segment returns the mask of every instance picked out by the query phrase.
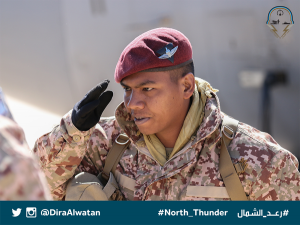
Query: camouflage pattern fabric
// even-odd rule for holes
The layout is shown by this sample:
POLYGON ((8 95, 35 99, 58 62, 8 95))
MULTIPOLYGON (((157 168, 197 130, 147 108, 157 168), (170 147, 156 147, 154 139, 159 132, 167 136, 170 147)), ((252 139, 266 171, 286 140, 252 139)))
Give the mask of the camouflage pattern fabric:
POLYGON ((0 116, 0 200, 52 200, 49 190, 47 186, 47 182, 42 171, 40 169, 38 164, 31 154, 26 142, 25 141, 23 130, 11 120, 3 116, 0 116))
MULTIPOLYGON (((126 110, 122 102, 116 110, 115 117, 102 118, 96 126, 88 131, 82 132, 78 131, 71 122, 71 111, 62 118, 60 125, 54 128, 50 133, 46 134, 38 139, 33 150, 40 160, 40 164, 46 175, 53 198, 57 200, 64 198, 67 181, 82 170, 96 175, 103 170, 107 153, 111 148, 114 141, 120 133, 125 133, 130 137, 131 143, 124 153, 116 169, 115 175, 125 199, 130 200, 230 200, 229 197, 218 193, 224 191, 224 185, 219 170, 219 163, 221 140, 221 133, 220 128, 224 114, 221 112, 218 97, 212 92, 212 97, 207 99, 205 107, 205 114, 203 122, 187 144, 161 167, 159 163, 149 153, 142 135, 126 110), (202 194, 202 188, 212 188, 216 194, 202 194)), ((298 161, 290 152, 282 148, 269 134, 261 132, 246 124, 240 122, 235 137, 228 147, 233 163, 237 163, 243 158, 248 164, 245 172, 239 175, 244 190, 251 200, 300 200, 300 175, 298 169, 298 161)))

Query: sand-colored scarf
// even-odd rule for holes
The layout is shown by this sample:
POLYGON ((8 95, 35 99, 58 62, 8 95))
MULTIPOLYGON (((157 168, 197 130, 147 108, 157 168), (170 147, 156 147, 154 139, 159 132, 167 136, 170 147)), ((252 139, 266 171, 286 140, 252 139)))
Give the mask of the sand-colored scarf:
MULTIPOLYGON (((181 150, 190 139, 192 135, 201 124, 204 116, 204 108, 206 101, 207 97, 212 97, 210 92, 217 92, 218 90, 212 88, 210 84, 204 80, 199 78, 195 77, 195 89, 193 95, 193 100, 187 115, 184 121, 183 125, 172 152, 168 158, 172 158, 179 150, 181 150)), ((156 136, 155 133, 151 135, 144 135, 144 139, 148 149, 149 149, 150 153, 160 164, 162 167, 166 163, 167 159, 165 147, 156 136)))

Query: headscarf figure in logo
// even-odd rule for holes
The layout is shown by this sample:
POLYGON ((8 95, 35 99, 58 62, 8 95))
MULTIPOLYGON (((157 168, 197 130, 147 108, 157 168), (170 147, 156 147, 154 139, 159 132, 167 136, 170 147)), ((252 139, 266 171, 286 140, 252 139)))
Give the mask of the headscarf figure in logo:
POLYGON ((289 30, 294 23, 292 13, 287 7, 281 6, 276 6, 271 9, 268 15, 267 25, 268 25, 276 37, 281 38, 285 37, 285 36, 289 31, 289 30))

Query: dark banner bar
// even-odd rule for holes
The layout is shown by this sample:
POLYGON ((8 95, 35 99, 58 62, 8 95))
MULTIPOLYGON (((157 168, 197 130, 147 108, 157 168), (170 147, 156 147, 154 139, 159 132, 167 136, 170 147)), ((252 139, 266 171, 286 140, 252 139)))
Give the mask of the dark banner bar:
POLYGON ((14 201, 8 202, 4 201, 0 201, 0 225, 21 224, 73 224, 71 225, 80 224, 169 224, 255 224, 300 224, 299 218, 300 212, 300 202, 259 202, 255 201, 251 202, 208 202, 198 201, 186 202, 180 201, 148 202, 115 202, 111 201, 105 202, 96 201, 90 202, 57 202, 51 201, 47 202, 27 201, 14 201))

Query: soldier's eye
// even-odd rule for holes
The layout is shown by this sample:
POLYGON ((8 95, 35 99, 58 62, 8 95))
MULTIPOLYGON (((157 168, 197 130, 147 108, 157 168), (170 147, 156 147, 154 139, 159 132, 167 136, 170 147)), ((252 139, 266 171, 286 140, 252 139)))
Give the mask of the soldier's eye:
POLYGON ((154 89, 155 88, 143 88, 143 91, 150 91, 154 89))
POLYGON ((127 92, 125 91, 129 91, 132 90, 128 87, 123 87, 124 91, 127 92))

